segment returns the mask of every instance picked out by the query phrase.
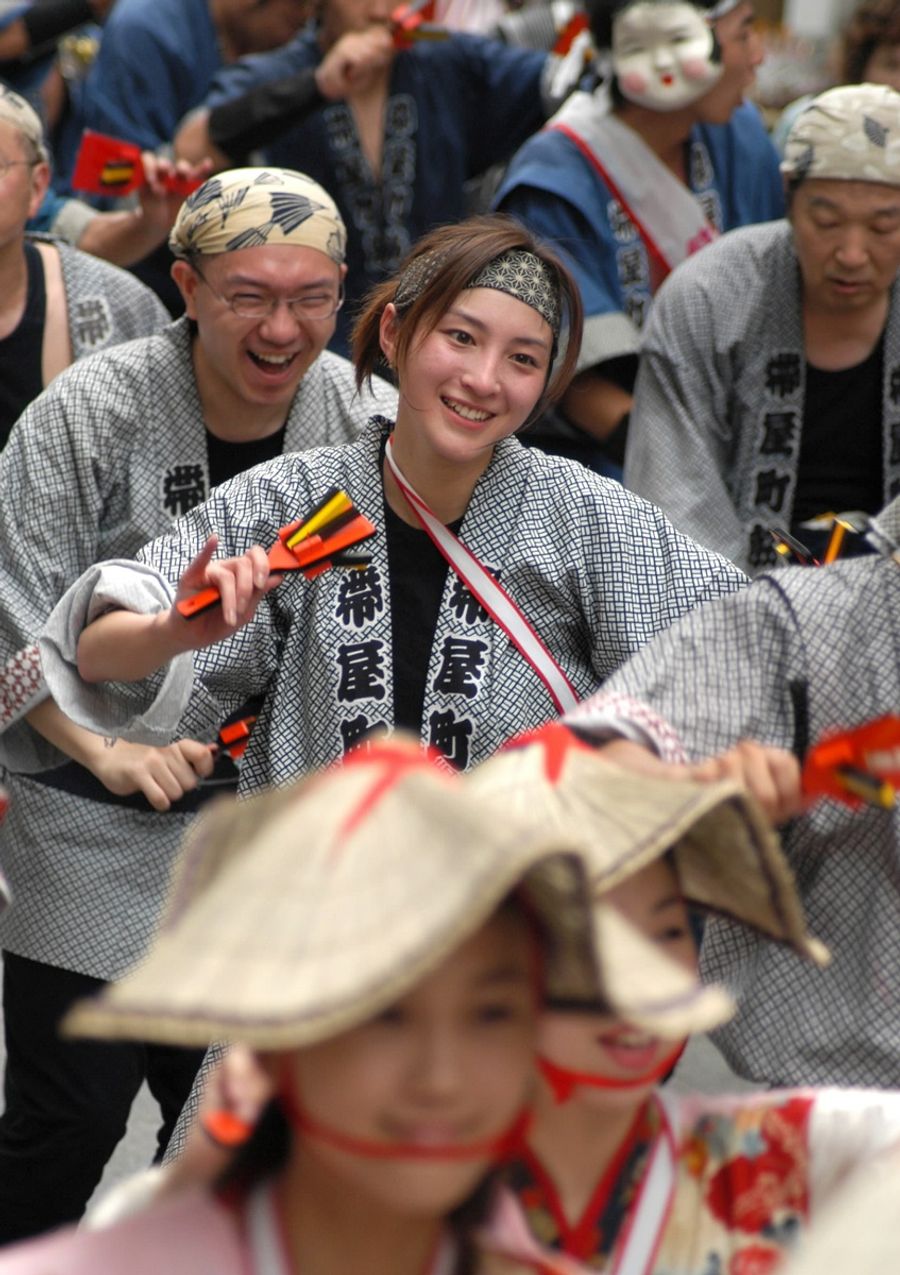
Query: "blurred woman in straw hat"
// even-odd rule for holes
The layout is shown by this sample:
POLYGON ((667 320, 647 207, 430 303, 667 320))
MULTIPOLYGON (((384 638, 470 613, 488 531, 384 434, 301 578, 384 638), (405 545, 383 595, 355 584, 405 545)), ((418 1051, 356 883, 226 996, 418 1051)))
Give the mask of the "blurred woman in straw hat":
MULTIPOLYGON (((520 854, 546 854, 552 847, 577 851, 590 878, 593 935, 603 998, 565 974, 559 958, 549 964, 548 995, 538 1036, 540 1081, 532 1121, 514 1148, 478 1238, 483 1250, 518 1264, 565 1273, 602 1270, 621 1275, 769 1275, 795 1238, 823 1216, 837 1188, 857 1171, 893 1163, 900 1152, 900 1094, 855 1090, 783 1091, 722 1097, 679 1096, 658 1087, 692 1032, 706 1030, 728 1017, 734 1009, 723 989, 696 984, 696 952, 687 917, 687 904, 730 915, 819 965, 828 960, 824 948, 808 934, 789 869, 759 809, 730 781, 711 785, 636 777, 611 766, 559 724, 524 738, 465 778, 464 795, 490 827, 510 829, 520 854)), ((253 1108, 253 1073, 232 1063, 212 1089, 214 1106, 253 1108)), ((169 1168, 170 1183, 202 1171, 196 1136, 182 1166, 169 1168)))
POLYGON ((256 692, 266 699, 243 763, 244 788, 288 781, 303 770, 338 759, 374 729, 408 728, 462 770, 488 756, 514 733, 535 727, 591 691, 632 651, 691 607, 739 587, 743 579, 730 565, 679 535, 657 511, 576 464, 522 447, 513 435, 561 392, 571 374, 580 340, 581 308, 574 282, 554 254, 517 223, 496 215, 442 228, 421 241, 396 277, 374 292, 356 328, 356 367, 361 385, 384 360, 395 369, 401 395, 395 423, 377 418, 356 444, 276 460, 224 486, 139 555, 139 564, 103 563, 85 575, 60 604, 41 654, 59 704, 76 720, 103 733, 155 740, 175 729, 213 734, 223 717, 256 692), (344 489, 381 530, 365 547, 373 558, 363 572, 330 571, 310 583, 294 576, 273 592, 265 550, 283 525, 309 509, 332 485, 344 489), (223 604, 188 623, 171 604, 211 584, 221 591, 223 604))
MULTIPOLYGON (((900 1153, 900 1093, 856 1089, 781 1090, 712 1097, 660 1089, 661 1078, 672 1068, 691 1031, 702 1025, 696 1008, 678 1025, 683 1009, 671 1009, 666 1040, 638 1013, 552 996, 544 1012, 539 1046, 542 1081, 525 1150, 509 1168, 501 1207, 494 1214, 495 1237, 532 1236, 536 1244, 568 1256, 584 1270, 646 1275, 769 1275, 800 1235, 828 1217, 832 1201, 847 1178, 863 1172, 871 1183, 894 1179, 900 1153)), ((560 725, 551 727, 478 768, 469 780, 480 796, 514 819, 523 813, 587 855, 603 967, 611 979, 610 960, 638 965, 616 927, 624 915, 637 933, 691 973, 697 970, 697 952, 688 919, 688 904, 740 921, 819 965, 827 958, 823 947, 807 935, 791 875, 773 835, 730 782, 709 788, 654 781, 614 769, 560 725)), ((714 1025, 715 1004, 705 1026, 714 1025)))
POLYGON ((512 825, 485 818, 457 780, 432 766, 414 746, 394 745, 362 753, 345 766, 276 794, 209 809, 186 847, 164 925, 146 960, 126 979, 73 1011, 66 1028, 75 1034, 195 1044, 228 1038, 253 1045, 277 1098, 227 1180, 214 1192, 183 1195, 105 1231, 54 1234, 4 1252, 0 1272, 98 1272, 287 1275, 291 1272, 454 1275, 475 1269, 473 1229, 484 1209, 483 1178, 519 1134, 533 1073, 540 976, 597 987, 584 876, 576 857, 544 852, 512 825))

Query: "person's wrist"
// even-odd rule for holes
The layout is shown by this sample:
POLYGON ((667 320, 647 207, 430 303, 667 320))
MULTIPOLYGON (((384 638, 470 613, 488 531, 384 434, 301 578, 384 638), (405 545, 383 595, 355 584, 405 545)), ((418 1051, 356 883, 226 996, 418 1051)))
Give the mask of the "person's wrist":
POLYGON ((184 619, 173 605, 169 610, 159 612, 153 616, 148 631, 148 636, 155 653, 157 666, 161 667, 173 659, 194 649, 188 638, 188 626, 191 622, 184 619))
POLYGON ((337 99, 330 85, 328 76, 323 69, 324 64, 320 63, 314 70, 312 80, 314 91, 309 104, 314 105, 316 96, 323 102, 330 102, 337 99))
POLYGON ((86 732, 83 736, 80 732, 72 741, 68 750, 70 756, 75 762, 89 770, 99 778, 97 771, 107 750, 104 738, 91 732, 86 732))

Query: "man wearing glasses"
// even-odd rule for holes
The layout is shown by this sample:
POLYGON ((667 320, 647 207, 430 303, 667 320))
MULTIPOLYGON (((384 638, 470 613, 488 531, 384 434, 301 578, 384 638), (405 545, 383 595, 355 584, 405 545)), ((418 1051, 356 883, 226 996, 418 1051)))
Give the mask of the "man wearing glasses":
POLYGON ((47 697, 33 640, 59 596, 94 560, 129 556, 232 476, 281 452, 350 441, 372 413, 394 415, 397 395, 382 381, 370 395, 357 395, 349 362, 326 351, 343 295, 345 229, 334 203, 319 185, 289 170, 241 169, 211 178, 185 203, 172 233, 173 273, 188 313, 161 333, 100 354, 62 374, 19 420, 0 462, 0 664, 14 671, 15 691, 0 706, 0 724, 21 769, 30 761, 15 723, 22 717, 73 759, 55 771, 9 775, 10 814, 0 833, 0 860, 9 871, 16 903, 0 927, 4 956, 4 1013, 8 1052, 7 1108, 0 1120, 0 1244, 79 1217, 125 1127, 133 1098, 145 1077, 162 1110, 162 1152, 199 1064, 199 1053, 57 1040, 56 1023, 71 1001, 119 975, 140 956, 154 928, 176 850, 199 800, 223 791, 208 740, 184 740, 151 749, 93 735, 69 722, 47 697))

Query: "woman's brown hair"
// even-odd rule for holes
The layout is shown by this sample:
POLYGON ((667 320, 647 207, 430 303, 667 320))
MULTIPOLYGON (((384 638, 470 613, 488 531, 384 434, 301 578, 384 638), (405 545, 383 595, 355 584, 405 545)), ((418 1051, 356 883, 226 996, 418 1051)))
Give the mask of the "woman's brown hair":
POLYGON ((863 0, 849 20, 842 36, 842 83, 853 84, 862 82, 867 64, 878 46, 900 44, 900 0, 863 0))
POLYGON ((433 256, 435 265, 427 271, 428 278, 411 303, 397 310, 396 367, 402 370, 415 338, 419 340, 430 334, 462 291, 491 262, 510 250, 524 250, 541 259, 556 281, 562 324, 566 336, 564 352, 556 365, 557 342, 554 338, 553 353, 543 394, 529 417, 533 420, 562 395, 575 372, 582 337, 583 309, 577 283, 559 256, 521 223, 504 214, 487 214, 435 229, 419 240, 394 276, 370 291, 353 329, 352 346, 358 388, 362 388, 385 363, 380 341, 380 321, 386 306, 395 302, 399 282, 409 267, 422 257, 433 256))

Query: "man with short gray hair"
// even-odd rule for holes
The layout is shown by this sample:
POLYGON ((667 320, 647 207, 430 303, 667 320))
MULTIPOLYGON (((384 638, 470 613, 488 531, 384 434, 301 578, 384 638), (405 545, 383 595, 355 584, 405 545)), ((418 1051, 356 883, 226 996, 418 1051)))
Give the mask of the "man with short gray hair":
POLYGON ((900 259, 900 94, 885 86, 855 85, 830 90, 812 101, 790 129, 782 170, 789 200, 788 220, 734 231, 676 270, 659 294, 644 340, 626 460, 625 485, 660 506, 680 529, 754 574, 776 561, 772 531, 781 528, 809 543, 807 523, 828 511, 877 511, 900 490, 900 296, 894 286, 900 259))

